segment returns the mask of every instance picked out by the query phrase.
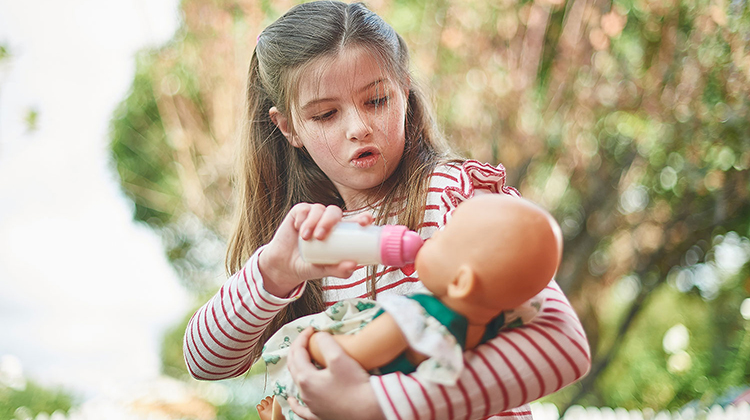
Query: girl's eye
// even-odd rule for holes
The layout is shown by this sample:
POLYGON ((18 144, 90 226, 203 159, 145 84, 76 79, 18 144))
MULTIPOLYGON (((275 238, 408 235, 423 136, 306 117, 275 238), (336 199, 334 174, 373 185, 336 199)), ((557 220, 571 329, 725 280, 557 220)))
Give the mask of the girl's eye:
POLYGON ((329 119, 333 117, 333 116, 336 112, 336 110, 332 110, 316 115, 312 116, 312 120, 317 121, 324 121, 329 119))
POLYGON ((376 107, 383 106, 387 104, 389 100, 389 96, 385 95, 385 96, 375 98, 368 101, 368 104, 373 105, 376 107))

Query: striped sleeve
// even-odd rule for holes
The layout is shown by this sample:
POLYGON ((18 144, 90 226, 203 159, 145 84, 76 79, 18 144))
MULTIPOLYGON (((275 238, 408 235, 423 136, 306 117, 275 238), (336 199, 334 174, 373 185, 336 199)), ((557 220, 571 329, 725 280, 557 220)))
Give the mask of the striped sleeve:
POLYGON ((206 380, 218 380, 237 376, 248 370, 254 361, 250 356, 251 349, 257 345, 262 333, 277 313, 290 302, 302 295, 304 284, 293 290, 287 298, 276 297, 265 290, 258 265, 258 256, 263 248, 259 248, 251 257, 243 268, 229 278, 217 293, 193 315, 188 324, 183 343, 183 354, 188 371, 195 379, 206 380))
POLYGON ((436 420, 449 419, 519 418, 529 416, 528 408, 508 411, 556 391, 576 381, 586 374, 590 366, 590 356, 588 343, 580 321, 556 282, 553 281, 539 296, 543 302, 540 312, 532 321, 522 327, 503 331, 495 338, 465 353, 465 368, 456 384, 451 386, 444 386, 420 379, 418 374, 405 375, 400 373, 371 377, 371 383, 386 417, 390 420, 432 419, 436 420))

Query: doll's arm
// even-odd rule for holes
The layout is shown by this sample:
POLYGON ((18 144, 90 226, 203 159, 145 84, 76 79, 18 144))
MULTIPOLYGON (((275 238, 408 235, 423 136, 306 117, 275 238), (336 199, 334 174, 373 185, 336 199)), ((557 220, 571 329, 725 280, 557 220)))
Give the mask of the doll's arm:
MULTIPOLYGON (((333 338, 351 358, 355 360, 366 370, 371 370, 385 365, 393 360, 410 347, 400 328, 391 315, 386 312, 376 318, 355 335, 334 335, 333 338)), ((321 366, 326 367, 326 362, 317 343, 317 339, 320 333, 314 333, 310 339, 309 348, 312 359, 321 366)))
POLYGON ((484 344, 464 353, 465 368, 455 386, 442 386, 420 379, 415 375, 393 374, 371 377, 370 381, 377 395, 381 408, 388 419, 407 419, 430 418, 447 420, 457 418, 479 419, 526 404, 574 382, 584 376, 590 367, 589 346, 580 321, 557 284, 553 282, 538 295, 543 302, 538 315, 523 327, 501 331, 497 337, 484 344))

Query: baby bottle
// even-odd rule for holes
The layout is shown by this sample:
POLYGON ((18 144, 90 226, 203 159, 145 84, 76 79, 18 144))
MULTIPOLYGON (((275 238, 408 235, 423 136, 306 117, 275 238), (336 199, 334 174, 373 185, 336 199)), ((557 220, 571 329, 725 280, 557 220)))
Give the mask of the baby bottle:
POLYGON ((336 225, 325 240, 305 240, 299 239, 299 249, 303 259, 307 262, 315 264, 336 264, 342 261, 354 261, 361 265, 380 264, 397 267, 402 267, 414 261, 418 250, 422 247, 423 241, 417 233, 400 225, 364 226, 351 222, 341 222, 336 225))

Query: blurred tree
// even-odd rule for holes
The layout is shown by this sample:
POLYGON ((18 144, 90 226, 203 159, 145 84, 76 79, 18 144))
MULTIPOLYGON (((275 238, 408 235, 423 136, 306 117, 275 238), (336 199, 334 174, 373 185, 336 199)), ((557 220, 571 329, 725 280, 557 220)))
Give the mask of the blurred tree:
POLYGON ((64 416, 73 406, 75 402, 75 398, 66 391, 59 389, 50 389, 39 385, 31 381, 25 381, 24 387, 10 387, 0 382, 0 418, 5 419, 23 419, 40 418, 46 414, 48 419, 50 414, 56 413, 60 413, 64 416))
MULTIPOLYGON (((4 44, 0 43, 0 94, 1 94, 6 75, 12 58, 12 55, 9 48, 4 44)), ((0 124, 2 124, 1 120, 0 124)))
POLYGON ((27 132, 31 133, 37 130, 39 123, 39 111, 34 107, 30 107, 32 108, 27 109, 25 113, 24 122, 26 126, 27 132))
MULTIPOLYGON (((593 349, 592 371, 583 381, 548 398, 563 408, 573 403, 626 407, 677 408, 694 399, 709 404, 732 387, 750 383, 748 322, 739 313, 750 288, 750 199, 750 8, 745 0, 536 0, 462 1, 374 0, 367 3, 395 27, 411 47, 416 78, 432 89, 441 126, 457 148, 470 157, 506 166, 511 181, 527 197, 544 205, 556 215, 565 233, 565 257, 558 279, 581 316, 593 349), (679 350, 666 343, 680 331, 689 338, 679 350)), ((212 293, 224 277, 219 273, 222 247, 230 229, 231 163, 247 65, 258 32, 292 5, 294 1, 182 0, 184 25, 169 45, 141 54, 133 89, 113 119, 113 155, 124 188, 136 204, 135 217, 162 232, 168 254, 190 288, 201 294, 212 293)))

